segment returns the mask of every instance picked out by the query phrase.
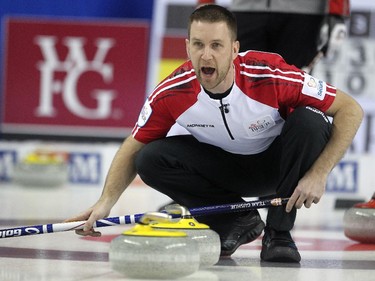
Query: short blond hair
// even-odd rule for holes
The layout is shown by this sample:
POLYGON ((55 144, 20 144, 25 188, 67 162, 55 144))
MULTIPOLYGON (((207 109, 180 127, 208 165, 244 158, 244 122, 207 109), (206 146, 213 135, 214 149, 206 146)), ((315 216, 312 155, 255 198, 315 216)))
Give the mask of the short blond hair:
POLYGON ((190 33, 191 25, 194 21, 211 22, 209 23, 221 22, 225 22, 227 25, 230 32, 232 36, 231 40, 236 41, 237 39, 237 22, 235 17, 233 13, 232 13, 227 9, 221 6, 213 4, 209 4, 207 5, 203 5, 198 8, 191 14, 189 18, 188 31, 188 37, 190 40, 190 33))

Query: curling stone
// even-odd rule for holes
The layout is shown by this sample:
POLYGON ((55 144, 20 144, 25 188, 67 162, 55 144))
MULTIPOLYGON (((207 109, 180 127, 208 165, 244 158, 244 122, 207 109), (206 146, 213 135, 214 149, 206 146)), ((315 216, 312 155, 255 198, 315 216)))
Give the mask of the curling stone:
POLYGON ((60 186, 67 182, 68 178, 68 174, 67 155, 63 153, 55 152, 39 151, 35 151, 35 152, 28 154, 21 162, 16 164, 13 173, 13 180, 14 182, 24 186, 43 187, 55 187, 60 186))
POLYGON ((109 259, 112 269, 130 278, 142 279, 173 279, 183 277, 192 274, 198 270, 200 261, 197 243, 188 237, 185 232, 180 232, 164 230, 156 230, 150 226, 151 221, 162 222, 168 221, 172 218, 169 214, 153 212, 154 213, 147 213, 141 217, 138 224, 133 228, 125 232, 111 241, 109 252, 109 259))
POLYGON ((368 202, 355 204, 355 205, 347 210, 344 215, 344 232, 346 236, 350 239, 363 243, 375 243, 375 192, 371 200, 368 202))
POLYGON ((179 215, 180 219, 177 221, 157 222, 150 224, 154 229, 174 230, 186 232, 191 239, 197 241, 199 249, 200 259, 200 268, 208 267, 213 265, 217 263, 220 257, 221 246, 220 242, 220 238, 218 234, 214 231, 210 229, 208 225, 199 222, 193 218, 188 209, 180 205, 176 204, 165 206, 165 210, 168 214, 175 215, 179 215))

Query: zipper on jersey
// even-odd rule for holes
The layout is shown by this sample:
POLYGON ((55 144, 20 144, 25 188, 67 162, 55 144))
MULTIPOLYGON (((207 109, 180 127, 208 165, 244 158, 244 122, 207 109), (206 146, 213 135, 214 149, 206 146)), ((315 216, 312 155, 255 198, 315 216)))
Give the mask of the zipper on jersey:
POLYGON ((220 109, 223 121, 227 131, 231 139, 234 140, 234 138, 230 130, 227 122, 225 114, 229 112, 227 108, 227 104, 223 104, 222 99, 220 99, 220 105, 219 109, 220 109))

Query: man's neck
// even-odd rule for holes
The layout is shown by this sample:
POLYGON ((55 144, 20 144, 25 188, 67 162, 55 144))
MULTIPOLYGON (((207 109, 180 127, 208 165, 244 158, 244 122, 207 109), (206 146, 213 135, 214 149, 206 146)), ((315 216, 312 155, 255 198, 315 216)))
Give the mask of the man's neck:
POLYGON ((234 82, 233 84, 232 82, 232 85, 225 91, 221 93, 213 93, 208 90, 204 88, 203 88, 204 90, 211 98, 216 99, 220 99, 224 98, 229 95, 229 94, 231 91, 233 87, 234 82))

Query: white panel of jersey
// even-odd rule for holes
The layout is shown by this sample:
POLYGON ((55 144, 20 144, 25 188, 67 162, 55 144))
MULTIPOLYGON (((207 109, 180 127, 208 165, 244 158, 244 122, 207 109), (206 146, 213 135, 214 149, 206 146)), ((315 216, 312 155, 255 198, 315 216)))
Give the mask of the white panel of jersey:
POLYGON ((251 99, 247 96, 235 85, 234 85, 230 94, 222 99, 222 104, 226 105, 227 113, 219 108, 222 106, 219 100, 210 98, 208 94, 202 89, 198 96, 197 102, 184 112, 176 121, 176 122, 201 142, 208 143, 220 147, 226 151, 238 154, 255 154, 263 151, 268 148, 275 138, 280 134, 284 121, 280 116, 276 109, 264 104, 251 99))

